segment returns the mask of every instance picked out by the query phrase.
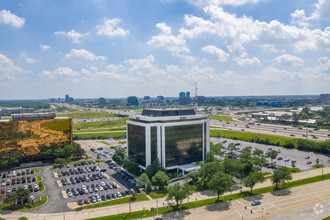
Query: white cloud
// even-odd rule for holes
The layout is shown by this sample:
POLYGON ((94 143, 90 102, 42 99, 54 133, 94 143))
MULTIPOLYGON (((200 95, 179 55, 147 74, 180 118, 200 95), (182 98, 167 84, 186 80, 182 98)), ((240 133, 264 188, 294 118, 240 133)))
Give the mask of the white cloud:
POLYGON ((220 49, 215 46, 211 45, 209 45, 202 48, 203 53, 204 52, 207 53, 212 57, 219 61, 220 62, 222 62, 227 61, 230 56, 229 54, 228 54, 224 51, 220 49))
POLYGON ((237 58, 233 59, 238 65, 242 66, 247 65, 254 66, 258 66, 260 64, 260 60, 256 57, 251 57, 253 58, 237 58))
POLYGON ((178 53, 176 53, 172 54, 176 57, 177 57, 185 61, 186 62, 187 62, 191 63, 196 61, 196 58, 193 56, 186 55, 178 53))
POLYGON ((33 64, 39 62, 39 60, 31 58, 28 57, 26 53, 21 53, 19 57, 19 58, 23 60, 27 63, 29 64, 33 64))
POLYGON ((316 9, 312 16, 313 17, 323 20, 330 21, 330 12, 329 14, 330 8, 330 0, 318 0, 318 3, 316 3, 316 9))
POLYGON ((104 23, 105 24, 96 26, 98 36, 99 35, 103 35, 111 37, 119 36, 122 37, 126 36, 129 32, 130 31, 116 26, 121 22, 121 20, 117 18, 111 19, 106 18, 104 19, 104 23))
POLYGON ((309 19, 310 21, 311 17, 306 17, 305 12, 304 10, 298 10, 298 9, 293 13, 291 13, 291 24, 295 24, 303 27, 308 27, 309 25, 309 19))
POLYGON ((47 50, 51 48, 52 47, 47 45, 41 44, 39 46, 41 49, 45 51, 46 50, 47 50))
POLYGON ((54 79, 58 76, 72 77, 76 77, 79 76, 79 73, 74 71, 69 67, 58 67, 55 71, 51 72, 52 71, 44 71, 40 74, 38 75, 43 76, 53 79, 54 79))
POLYGON ((293 56, 288 54, 284 54, 275 58, 275 62, 279 64, 279 65, 288 66, 303 66, 304 64, 303 60, 302 59, 295 56, 293 56))
POLYGON ((25 19, 23 18, 18 17, 17 15, 13 14, 9 11, 5 10, 1 10, 0 13, 0 23, 4 24, 8 24, 16 28, 19 28, 23 26, 25 22, 25 19))
POLYGON ((156 48, 164 48, 172 52, 189 52, 189 50, 186 46, 186 40, 182 38, 184 37, 182 35, 176 36, 172 35, 171 32, 171 28, 170 28, 165 22, 156 24, 156 27, 160 29, 161 33, 155 36, 152 36, 151 40, 147 42, 147 45, 150 45, 156 48))
POLYGON ((76 32, 75 30, 71 30, 70 32, 66 32, 60 31, 53 33, 56 35, 63 35, 68 37, 72 42, 73 43, 77 44, 81 43, 80 38, 86 36, 90 35, 90 33, 89 32, 83 33, 76 32))
POLYGON ((0 53, 0 80, 13 80, 16 78, 12 75, 16 74, 20 74, 25 72, 23 69, 15 65, 12 60, 8 58, 3 54, 0 53))
POLYGON ((97 56, 93 53, 84 49, 72 49, 68 55, 67 53, 64 57, 65 60, 75 60, 82 61, 80 60, 95 61, 102 61, 107 59, 107 57, 103 56, 97 56))
POLYGON ((228 5, 237 6, 246 4, 251 3, 258 3, 262 0, 186 0, 190 3, 198 6, 215 5, 228 5))

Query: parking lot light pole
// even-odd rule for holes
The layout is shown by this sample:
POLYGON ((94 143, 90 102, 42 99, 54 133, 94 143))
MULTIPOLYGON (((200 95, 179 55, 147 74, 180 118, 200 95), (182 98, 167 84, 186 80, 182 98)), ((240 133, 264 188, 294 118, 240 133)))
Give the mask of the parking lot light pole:
POLYGON ((129 212, 131 215, 131 197, 129 197, 129 212))

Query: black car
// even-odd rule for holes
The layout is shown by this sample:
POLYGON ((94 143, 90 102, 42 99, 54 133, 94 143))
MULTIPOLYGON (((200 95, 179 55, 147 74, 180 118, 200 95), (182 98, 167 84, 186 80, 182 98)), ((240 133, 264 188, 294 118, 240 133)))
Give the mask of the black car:
POLYGON ((112 199, 111 195, 109 194, 106 196, 108 200, 112 199))

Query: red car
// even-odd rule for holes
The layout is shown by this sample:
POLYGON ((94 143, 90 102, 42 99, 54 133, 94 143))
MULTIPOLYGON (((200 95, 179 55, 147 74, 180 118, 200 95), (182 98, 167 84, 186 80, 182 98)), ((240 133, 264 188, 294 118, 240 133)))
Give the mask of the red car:
POLYGON ((91 203, 89 199, 87 199, 83 202, 85 202, 85 204, 90 204, 91 203))
POLYGON ((312 162, 311 161, 307 161, 306 164, 311 164, 312 162))

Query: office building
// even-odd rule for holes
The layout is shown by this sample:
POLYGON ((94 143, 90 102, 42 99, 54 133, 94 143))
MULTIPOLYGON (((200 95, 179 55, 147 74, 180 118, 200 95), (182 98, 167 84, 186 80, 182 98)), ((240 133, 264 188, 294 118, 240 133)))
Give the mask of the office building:
POLYGON ((144 100, 146 101, 150 100, 150 96, 144 96, 144 100))
POLYGON ((98 100, 98 104, 101 105, 105 105, 106 103, 106 99, 102 97, 101 96, 98 100))
POLYGON ((71 97, 67 94, 66 96, 65 94, 65 102, 73 102, 73 98, 71 97))
POLYGON ((330 94, 321 94, 320 96, 320 100, 321 104, 328 105, 330 105, 330 94))
POLYGON ((186 97, 188 101, 189 104, 191 101, 190 92, 186 92, 186 97))
POLYGON ((138 106, 139 104, 138 100, 136 96, 131 96, 127 98, 127 104, 128 106, 135 105, 133 106, 138 106))
POLYGON ((197 115, 193 109, 144 109, 141 116, 130 116, 127 122, 127 132, 128 156, 131 156, 140 166, 143 170, 157 158, 159 159, 163 168, 168 169, 176 169, 186 171, 187 166, 188 166, 195 162, 204 161, 206 153, 209 151, 209 122, 206 115, 197 115))
POLYGON ((1 108, 0 110, 0 114, 3 116, 9 116, 13 114, 31 113, 32 113, 36 110, 33 108, 26 108, 18 107, 16 108, 1 108))

